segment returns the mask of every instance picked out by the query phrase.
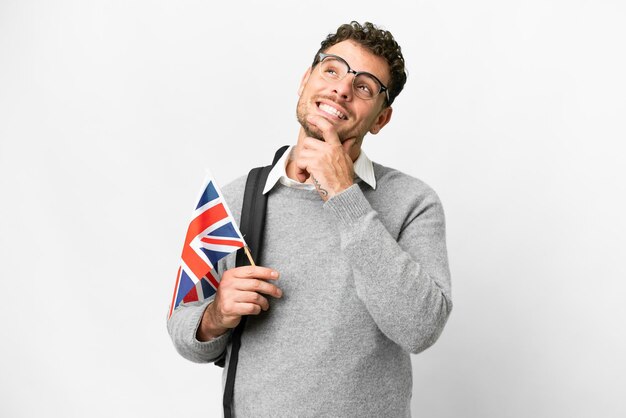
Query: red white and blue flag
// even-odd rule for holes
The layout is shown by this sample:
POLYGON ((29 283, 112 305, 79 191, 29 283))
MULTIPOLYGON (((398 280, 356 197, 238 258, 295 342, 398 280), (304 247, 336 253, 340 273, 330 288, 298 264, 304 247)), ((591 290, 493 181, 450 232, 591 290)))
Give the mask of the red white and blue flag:
POLYGON ((214 294, 219 284, 219 277, 216 271, 217 263, 222 258, 246 245, 244 240, 227 206, 217 185, 212 177, 207 173, 197 205, 188 228, 183 247, 180 266, 178 270, 174 292, 169 311, 168 318, 172 315, 173 311, 183 302, 201 301, 214 294))

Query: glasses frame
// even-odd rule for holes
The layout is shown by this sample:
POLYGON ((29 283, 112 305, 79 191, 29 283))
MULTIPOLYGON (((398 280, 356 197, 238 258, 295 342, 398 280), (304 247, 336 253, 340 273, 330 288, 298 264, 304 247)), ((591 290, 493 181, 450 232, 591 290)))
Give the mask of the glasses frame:
MULTIPOLYGON (((317 61, 315 65, 321 64, 323 60, 327 58, 334 58, 344 63, 347 67, 347 74, 354 74, 354 77, 352 81, 352 89, 356 96, 364 100, 372 100, 376 98, 379 94, 384 92, 386 96, 386 102, 389 103, 390 101, 388 89, 376 76, 368 72, 362 71, 356 71, 352 69, 346 60, 339 56, 332 54, 328 54, 322 52, 318 53, 317 61), (369 99, 363 98, 357 95, 355 90, 354 81, 358 75, 362 75, 360 74, 364 74, 369 76, 379 83, 380 89, 376 94, 376 95, 369 99)), ((324 75, 321 70, 321 65, 320 66, 320 74, 324 79, 328 81, 324 75)), ((338 80, 336 81, 342 81, 345 76, 338 80)))

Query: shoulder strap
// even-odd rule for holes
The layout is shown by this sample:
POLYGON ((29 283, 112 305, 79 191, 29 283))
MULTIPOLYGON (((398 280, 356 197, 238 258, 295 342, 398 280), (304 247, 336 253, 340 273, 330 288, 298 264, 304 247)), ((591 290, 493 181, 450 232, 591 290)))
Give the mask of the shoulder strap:
MULTIPOLYGON (((245 188, 240 221, 240 229, 255 261, 260 264, 259 256, 260 257, 265 221, 265 216, 267 201, 267 196, 263 192, 269 173, 284 153, 288 147, 285 145, 276 151, 271 165, 267 166, 254 168, 249 172, 245 188)), ((236 265, 241 266, 250 265, 243 249, 239 249, 237 253, 236 265)))
MULTIPOLYGON (((248 175, 245 188, 240 221, 240 229, 255 261, 260 264, 261 247, 263 240, 267 200, 267 196, 262 193, 270 171, 285 152, 288 146, 282 146, 275 154, 272 164, 268 166, 253 168, 248 175)), ((224 418, 232 418, 232 410, 231 410, 239 348, 241 344, 241 335, 245 326, 247 316, 243 316, 238 326, 233 331, 231 338, 231 351, 224 392, 223 402, 224 410, 224 418)), ((243 249, 239 249, 236 258, 236 266, 244 266, 250 264, 243 249)), ((224 367, 225 355, 214 364, 224 367)))

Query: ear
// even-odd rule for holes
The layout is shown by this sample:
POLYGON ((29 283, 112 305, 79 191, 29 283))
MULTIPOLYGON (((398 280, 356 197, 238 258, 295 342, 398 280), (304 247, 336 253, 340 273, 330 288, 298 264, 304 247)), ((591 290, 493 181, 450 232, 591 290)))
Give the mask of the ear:
POLYGON ((297 93, 300 97, 306 84, 307 83, 311 73, 311 68, 309 67, 305 72, 301 80, 301 82, 297 93))
POLYGON ((374 135, 376 134, 390 121, 392 113, 393 112, 392 107, 385 107, 379 114, 370 128, 369 132, 374 135))

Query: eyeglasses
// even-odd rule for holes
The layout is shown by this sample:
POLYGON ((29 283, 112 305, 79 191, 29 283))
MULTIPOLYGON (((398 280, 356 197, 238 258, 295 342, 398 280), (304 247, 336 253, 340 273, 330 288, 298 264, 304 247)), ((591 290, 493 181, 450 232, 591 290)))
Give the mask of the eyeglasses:
POLYGON ((319 53, 318 55, 320 76, 327 81, 332 82, 337 82, 343 80, 348 73, 354 74, 352 85, 353 92, 360 98, 366 100, 371 100, 376 98, 380 93, 385 92, 387 101, 389 104, 389 96, 388 89, 377 77, 370 73, 366 72, 356 71, 350 68, 349 64, 341 57, 331 54, 319 53))

